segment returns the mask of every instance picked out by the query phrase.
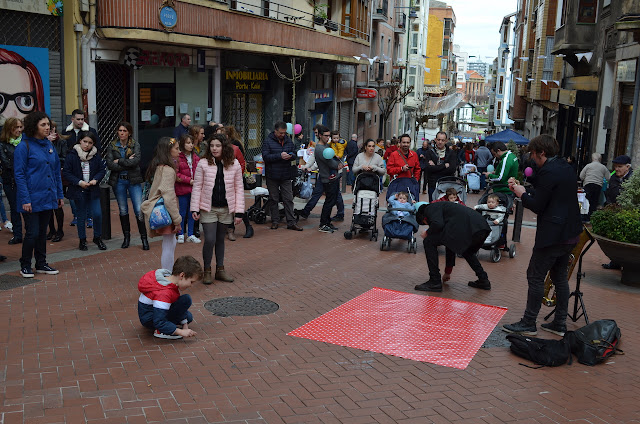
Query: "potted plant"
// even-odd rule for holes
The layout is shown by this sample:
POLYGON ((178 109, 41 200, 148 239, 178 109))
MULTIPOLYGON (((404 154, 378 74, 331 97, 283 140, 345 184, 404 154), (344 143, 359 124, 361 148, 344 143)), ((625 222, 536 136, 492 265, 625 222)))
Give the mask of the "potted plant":
POLYGON ((640 172, 635 172, 627 181, 623 182, 621 192, 617 199, 618 205, 610 205, 593 213, 591 217, 591 227, 590 231, 607 257, 622 266, 622 273, 621 282, 626 285, 640 286, 640 172))
POLYGON ((314 13, 313 20, 314 24, 320 25, 324 25, 328 17, 326 9, 328 5, 323 3, 321 4, 315 4, 314 7, 314 13))
POLYGON ((333 31, 338 31, 339 27, 338 23, 334 21, 330 20, 326 20, 325 24, 325 28, 328 30, 333 31))

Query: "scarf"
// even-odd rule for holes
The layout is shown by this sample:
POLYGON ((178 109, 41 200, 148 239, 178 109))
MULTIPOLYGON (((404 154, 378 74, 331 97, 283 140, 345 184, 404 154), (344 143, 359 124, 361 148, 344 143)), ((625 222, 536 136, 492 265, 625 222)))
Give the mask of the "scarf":
POLYGON ((14 147, 18 145, 22 140, 22 134, 19 134, 21 135, 15 138, 9 138, 8 143, 14 146, 14 147))
POLYGON ((94 145, 91 150, 88 152, 83 151, 79 144, 77 144, 73 146, 74 149, 77 153, 82 163, 83 162, 87 162, 91 160, 97 153, 97 149, 94 145))
POLYGON ((443 159, 445 157, 446 151, 446 145, 443 149, 439 149, 436 147, 435 146, 435 150, 439 158, 439 159, 443 159))

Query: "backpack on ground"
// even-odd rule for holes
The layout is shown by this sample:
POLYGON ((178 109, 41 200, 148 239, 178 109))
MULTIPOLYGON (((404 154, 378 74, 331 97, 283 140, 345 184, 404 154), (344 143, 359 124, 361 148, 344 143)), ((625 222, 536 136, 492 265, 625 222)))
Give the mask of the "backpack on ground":
MULTIPOLYGON (((562 365, 567 363, 571 364, 572 360, 570 348, 569 344, 564 339, 558 340, 543 339, 516 334, 510 334, 505 337, 511 342, 510 350, 515 354, 521 357, 529 360, 541 366, 531 368, 539 368, 543 366, 549 366, 553 367, 562 365)), ((530 365, 520 364, 528 367, 530 365)))
POLYGON ((568 344, 580 363, 591 366, 598 364, 614 354, 619 353, 623 354, 624 352, 618 348, 620 341, 621 333, 619 328, 614 320, 598 320, 575 331, 567 332, 564 337, 568 344))

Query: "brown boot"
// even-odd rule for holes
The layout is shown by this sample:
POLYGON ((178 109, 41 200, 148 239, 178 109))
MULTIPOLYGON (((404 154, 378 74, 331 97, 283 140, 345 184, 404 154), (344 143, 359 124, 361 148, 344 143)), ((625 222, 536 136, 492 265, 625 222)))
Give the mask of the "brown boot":
POLYGON ((234 234, 235 229, 233 228, 227 228, 227 237, 229 241, 236 241, 236 238, 234 234))
POLYGON ((211 272, 211 267, 208 267, 204 269, 203 280, 203 284, 209 285, 213 283, 211 272))
POLYGON ((225 272, 224 266, 219 266, 221 267, 216 267, 215 277, 215 280, 217 280, 225 282, 232 282, 235 280, 225 272))

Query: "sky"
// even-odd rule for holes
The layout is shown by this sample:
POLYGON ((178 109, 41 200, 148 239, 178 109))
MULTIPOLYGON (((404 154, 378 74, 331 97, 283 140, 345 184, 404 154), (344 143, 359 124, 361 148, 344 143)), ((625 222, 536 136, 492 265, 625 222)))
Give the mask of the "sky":
POLYGON ((493 0, 489 1, 475 0, 444 0, 453 8, 456 18, 456 27, 454 31, 454 44, 460 45, 460 50, 471 55, 480 56, 483 62, 492 62, 497 55, 500 38, 499 32, 503 17, 516 11, 517 5, 516 0, 493 0))

